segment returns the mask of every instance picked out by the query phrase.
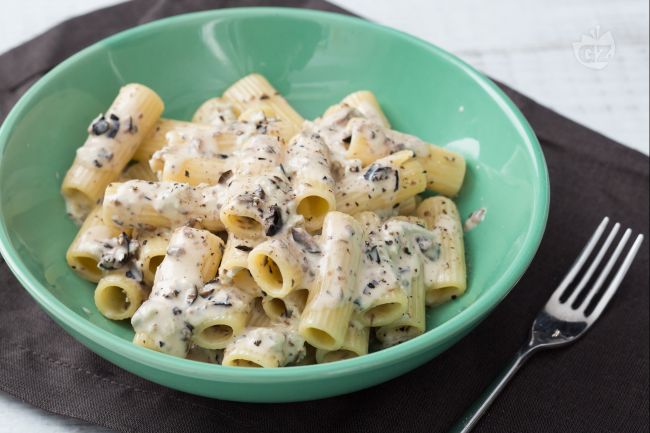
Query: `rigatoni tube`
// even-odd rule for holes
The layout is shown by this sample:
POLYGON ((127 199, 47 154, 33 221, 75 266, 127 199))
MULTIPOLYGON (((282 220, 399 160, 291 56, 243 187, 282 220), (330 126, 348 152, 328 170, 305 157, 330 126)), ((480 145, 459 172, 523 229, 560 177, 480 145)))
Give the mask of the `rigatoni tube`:
POLYGON ((243 134, 246 129, 240 129, 233 125, 221 128, 213 127, 197 124, 190 124, 170 130, 166 136, 167 141, 165 146, 154 153, 150 160, 151 168, 157 173, 159 180, 182 182, 197 185, 201 183, 216 184, 222 177, 224 173, 233 168, 233 152, 236 147, 239 133, 243 134))
POLYGON ((361 90, 352 93, 346 96, 341 102, 354 108, 360 112, 363 116, 385 128, 390 128, 390 124, 379 104, 379 103, 375 96, 371 91, 361 90))
POLYGON ((224 195, 224 202, 220 212, 220 220, 228 231, 242 238, 253 238, 263 236, 274 236, 282 229, 294 210, 291 205, 290 184, 282 169, 282 148, 277 138, 266 135, 256 135, 247 140, 239 151, 239 160, 231 178, 228 182, 228 187, 224 195))
POLYGON ((112 225, 104 224, 102 217, 101 206, 96 206, 86 218, 73 241, 66 252, 66 260, 69 266, 78 274, 85 279, 94 282, 98 282, 102 276, 104 271, 98 266, 105 249, 104 245, 107 240, 116 237, 121 233, 121 229, 112 225))
POLYGON ((301 286, 303 275, 300 258, 301 253, 293 244, 284 239, 270 239, 256 246, 248 255, 248 267, 254 280, 264 292, 274 297, 282 298, 286 296, 293 290, 301 286))
POLYGON ((165 228, 159 228, 151 230, 142 230, 134 234, 135 237, 139 244, 138 259, 137 263, 142 271, 144 282, 148 285, 153 285, 155 274, 159 265, 160 265, 165 257, 170 237, 170 230, 165 228))
POLYGON ((194 328, 188 320, 187 310, 201 294, 197 292, 197 288, 201 288, 216 275, 223 249, 223 242, 220 238, 205 230, 194 229, 189 227, 178 227, 172 234, 165 258, 158 268, 150 296, 135 313, 131 320, 135 333, 134 343, 176 356, 184 357, 187 353, 194 328))
POLYGON ((346 214, 334 211, 327 214, 324 221, 322 233, 322 249, 323 253, 318 274, 315 282, 310 289, 310 294, 299 324, 300 333, 310 344, 320 349, 333 350, 340 348, 344 341, 348 323, 353 309, 352 298, 357 282, 357 275, 359 268, 363 228, 354 218, 346 214))
POLYGON ((316 361, 319 363, 325 363, 354 358, 368 353, 369 337, 370 328, 353 319, 349 324, 344 341, 340 348, 335 350, 316 349, 316 361))
POLYGON ((224 98, 220 97, 216 97, 207 100, 199 106, 193 115, 192 122, 211 125, 222 125, 236 121, 239 114, 239 110, 233 106, 233 104, 224 98))
POLYGON ((311 232, 317 231, 322 227, 323 219, 327 213, 336 209, 336 200, 334 190, 334 180, 330 167, 329 149, 318 133, 303 131, 292 139, 288 145, 285 158, 286 172, 291 181, 294 190, 297 213, 304 217, 306 229, 311 232))
POLYGON ((132 180, 122 183, 112 183, 106 189, 102 212, 104 223, 120 227, 128 227, 146 229, 157 227, 175 228, 181 225, 198 223, 204 228, 214 231, 222 230, 224 227, 219 218, 219 210, 222 206, 221 199, 225 187, 219 184, 210 186, 204 185, 193 187, 188 184, 171 182, 150 182, 139 180, 132 180))
POLYGON ((383 238, 381 231, 382 220, 373 212, 363 212, 354 216, 361 224, 364 230, 360 269, 356 287, 354 303, 357 314, 356 320, 366 326, 384 326, 400 318, 406 310, 408 301, 406 293, 400 285, 397 271, 389 252, 388 245, 392 245, 396 240, 383 238))
POLYGON ((283 138, 286 143, 301 129, 304 120, 265 78, 258 74, 250 74, 236 82, 224 92, 223 96, 235 106, 242 113, 261 102, 268 106, 274 113, 278 120, 286 124, 287 128, 283 138))
POLYGON ((300 360, 305 354, 305 348, 304 339, 296 332, 288 327, 275 326, 267 328, 256 327, 248 328, 225 348, 222 365, 259 368, 277 368, 300 360))
POLYGON ((219 277, 222 283, 232 285, 256 297, 262 295, 260 288, 253 278, 249 270, 248 259, 249 254, 261 241, 261 239, 249 238, 240 238, 235 235, 230 234, 227 241, 219 270, 219 277))
POLYGON ((467 287, 467 280, 462 223, 456 206, 452 200, 441 196, 437 196, 426 199, 418 206, 417 215, 425 220, 427 226, 433 233, 438 244, 438 256, 434 265, 424 268, 428 271, 425 275, 426 295, 426 305, 438 305, 462 295, 467 287))
POLYGON ((283 298, 272 297, 267 295, 262 298, 262 306, 264 311, 269 318, 276 320, 283 320, 293 318, 299 318, 303 311, 306 304, 309 293, 307 289, 298 289, 293 291, 283 298))
POLYGON ((341 180, 336 196, 337 210, 352 214, 368 210, 382 209, 395 206, 423 191, 426 186, 426 176, 422 167, 417 161, 413 159, 414 154, 410 151, 401 151, 379 159, 356 175, 349 174, 341 180))
POLYGON ((384 347, 389 347, 413 338, 425 332, 426 322, 425 290, 423 280, 423 270, 419 267, 414 267, 408 272, 401 273, 401 285, 407 294, 408 298, 408 303, 407 308, 401 318, 387 325, 381 327, 376 330, 376 337, 382 343, 384 347))
POLYGON ((221 349, 226 347, 229 342, 245 328, 252 305, 253 297, 249 294, 235 287, 223 285, 219 282, 212 282, 207 284, 199 291, 199 295, 192 305, 186 311, 185 319, 193 328, 193 341, 196 345, 208 349, 221 349))
POLYGON ((101 199, 107 185, 118 178, 140 144, 160 117, 164 107, 162 100, 154 91, 140 84, 128 84, 120 89, 119 94, 105 114, 101 114, 89 127, 89 135, 83 146, 78 149, 75 159, 64 179, 61 190, 65 198, 68 211, 77 221, 81 221, 101 199))
POLYGON ((148 291, 144 288, 142 284, 123 271, 112 271, 100 279, 96 287, 94 294, 95 305, 102 315, 112 320, 123 320, 132 317, 135 312, 146 298, 148 291))
MULTIPOLYGON (((167 133, 176 129, 190 126, 194 123, 178 120, 160 118, 151 129, 148 135, 144 137, 141 143, 138 147, 132 158, 133 160, 147 164, 150 159, 155 152, 163 148, 167 143, 167 133)), ((202 128, 209 132, 214 129, 206 125, 198 125, 197 128, 202 128)))

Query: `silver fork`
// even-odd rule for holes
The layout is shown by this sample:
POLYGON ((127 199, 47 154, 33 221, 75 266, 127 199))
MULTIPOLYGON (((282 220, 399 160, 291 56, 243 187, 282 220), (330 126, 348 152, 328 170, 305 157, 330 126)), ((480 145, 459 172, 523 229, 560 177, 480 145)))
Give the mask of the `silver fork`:
POLYGON ((643 235, 638 235, 617 271, 598 302, 587 315, 587 309, 612 270, 632 234, 632 229, 627 229, 594 283, 591 286, 585 297, 577 305, 577 299, 591 280, 595 271, 607 253, 620 228, 620 224, 616 223, 609 233, 600 249, 571 294, 565 299, 565 292, 585 265, 606 229, 610 218, 605 217, 600 224, 564 278, 533 322, 530 339, 518 352, 510 364, 465 414, 452 430, 453 433, 468 433, 476 424, 508 382, 531 355, 542 349, 560 347, 571 343, 586 333, 598 318, 614 295, 636 255, 643 240, 643 235))

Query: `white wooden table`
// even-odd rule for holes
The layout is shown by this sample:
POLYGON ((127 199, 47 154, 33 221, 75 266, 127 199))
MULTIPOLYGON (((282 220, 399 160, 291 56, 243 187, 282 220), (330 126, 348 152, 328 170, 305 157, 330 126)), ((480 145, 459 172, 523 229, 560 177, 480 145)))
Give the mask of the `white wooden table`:
MULTIPOLYGON (((487 2, 480 0, 459 0, 452 2, 417 0, 398 2, 390 0, 333 0, 339 5, 377 22, 408 32, 445 48, 491 76, 508 84, 568 117, 648 155, 649 137, 648 0, 577 0, 570 2, 547 2, 536 0, 502 0, 498 2, 487 2), (573 44, 595 31, 599 25, 599 42, 608 50, 595 54, 604 64, 596 64, 587 43, 575 53, 573 44)), ((0 53, 29 39, 66 18, 120 2, 115 0, 0 0, 0 53)), ((42 431, 51 433, 68 432, 102 432, 106 430, 76 420, 50 414, 30 406, 0 392, 0 433, 42 431)))

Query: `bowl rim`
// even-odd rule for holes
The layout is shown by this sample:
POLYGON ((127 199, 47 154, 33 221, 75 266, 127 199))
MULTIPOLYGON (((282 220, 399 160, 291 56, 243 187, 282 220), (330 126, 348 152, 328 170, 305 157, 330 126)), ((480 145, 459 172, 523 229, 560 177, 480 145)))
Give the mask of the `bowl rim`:
MULTIPOLYGON (((137 346, 87 321, 84 317, 61 302, 25 268, 9 237, 4 218, 0 218, 0 253, 21 284, 46 312, 87 339, 122 357, 159 370, 203 380, 245 383, 272 383, 303 380, 310 375, 325 377, 343 376, 396 363, 403 359, 428 350, 435 345, 467 330, 478 320, 482 320, 510 291, 528 268, 541 242, 548 216, 550 196, 548 171, 541 147, 530 125, 516 106, 494 82, 460 59, 435 45, 401 31, 362 19, 331 12, 283 7, 239 7, 196 12, 172 16, 128 29, 94 43, 63 61, 42 77, 20 98, 0 127, 0 159, 4 154, 5 146, 15 120, 52 77, 60 73, 83 57, 129 38, 171 25, 204 18, 237 17, 244 18, 266 14, 331 23, 355 26, 386 33, 407 43, 416 45, 456 67, 475 81, 500 108, 518 130, 525 148, 529 149, 538 182, 533 202, 532 217, 519 253, 486 293, 451 319, 415 338, 399 345, 356 358, 331 363, 273 369, 248 369, 207 364, 163 354, 137 346)), ((0 215, 4 214, 0 200, 0 215)))

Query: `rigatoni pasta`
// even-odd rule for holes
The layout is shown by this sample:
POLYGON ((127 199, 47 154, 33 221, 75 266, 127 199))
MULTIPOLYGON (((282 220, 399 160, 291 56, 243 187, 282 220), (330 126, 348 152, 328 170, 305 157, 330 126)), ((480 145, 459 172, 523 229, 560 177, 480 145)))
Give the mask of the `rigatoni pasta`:
POLYGON ((102 277, 98 283, 94 295, 94 299, 98 310, 106 317, 113 320, 124 320, 132 317, 148 295, 148 291, 142 283, 132 273, 126 272, 114 271, 102 277))
POLYGON ((352 319, 348 325, 345 337, 339 349, 331 350, 317 349, 315 357, 318 363, 325 363, 348 359, 364 355, 368 353, 370 328, 356 320, 352 319))
POLYGON ((135 236, 139 245, 139 249, 137 263, 143 275, 143 281, 149 285, 153 284, 155 275, 159 265, 160 265, 165 257, 171 234, 169 228, 157 228, 153 229, 136 231, 135 236))
POLYGON ((329 212, 326 217, 323 226, 323 256, 315 283, 311 287, 307 304, 301 318, 299 328, 301 335, 313 346, 319 349, 334 350, 341 347, 345 338, 347 328, 353 309, 352 296, 357 284, 357 276, 359 269, 363 229, 357 221, 349 215, 339 212, 329 212))
POLYGON ((158 268, 150 296, 136 312, 131 321, 135 332, 134 343, 176 356, 186 357, 193 335, 194 327, 188 319, 197 317, 190 309, 199 297, 204 297, 203 286, 216 275, 223 249, 223 241, 208 231, 185 227, 180 227, 172 233, 165 258, 158 268))
POLYGON ((467 290, 462 224, 455 203, 443 195, 423 199, 419 194, 428 191, 451 196, 459 192, 466 171, 463 156, 392 129, 374 93, 364 90, 349 94, 314 121, 304 120, 263 76, 253 73, 198 106, 191 121, 162 118, 162 103, 154 92, 139 85, 125 85, 108 113, 96 120, 61 189, 81 228, 66 253, 67 262, 82 277, 95 283, 95 303, 99 312, 111 320, 131 319, 135 345, 170 355, 230 366, 271 368, 337 361, 366 355, 371 347, 388 347, 418 336, 426 330, 426 307, 450 302, 467 290), (99 164, 87 164, 89 149, 110 151, 99 164))
MULTIPOLYGON (((86 279, 93 282, 98 282, 106 269, 106 266, 101 266, 102 257, 113 249, 110 245, 118 242, 114 241, 122 232, 121 229, 112 225, 105 224, 102 218, 102 207, 98 206, 92 210, 85 220, 67 251, 66 256, 67 263, 77 274, 86 279)), ((125 261, 128 259, 128 244, 127 246, 126 253, 119 257, 118 262, 125 261)))
POLYGON ((426 302, 428 306, 438 305, 460 296, 465 292, 467 283, 462 223, 455 204, 450 199, 439 196, 424 200, 417 209, 417 215, 426 221, 427 228, 435 234, 439 251, 438 265, 429 268, 430 272, 425 274, 426 294, 426 302))
POLYGON ((305 226, 311 232, 321 229, 325 215, 329 212, 336 209, 336 199, 334 191, 335 185, 330 166, 329 150, 319 134, 303 131, 292 139, 287 147, 285 162, 285 171, 292 184, 295 196, 296 212, 303 217, 305 226))
POLYGON ((140 84, 130 84, 121 88, 119 94, 106 112, 99 115, 88 128, 89 138, 77 151, 75 159, 64 179, 61 190, 65 198, 68 212, 76 221, 82 221, 96 204, 100 201, 107 185, 118 178, 140 144, 160 117, 164 107, 162 100, 154 91, 140 84))
POLYGON ((224 97, 234 105, 242 114, 246 119, 247 115, 246 112, 251 113, 263 110, 266 105, 272 116, 280 121, 284 127, 283 140, 287 143, 301 128, 304 120, 288 103, 284 97, 262 76, 258 74, 252 74, 243 78, 235 83, 224 92, 224 97))

